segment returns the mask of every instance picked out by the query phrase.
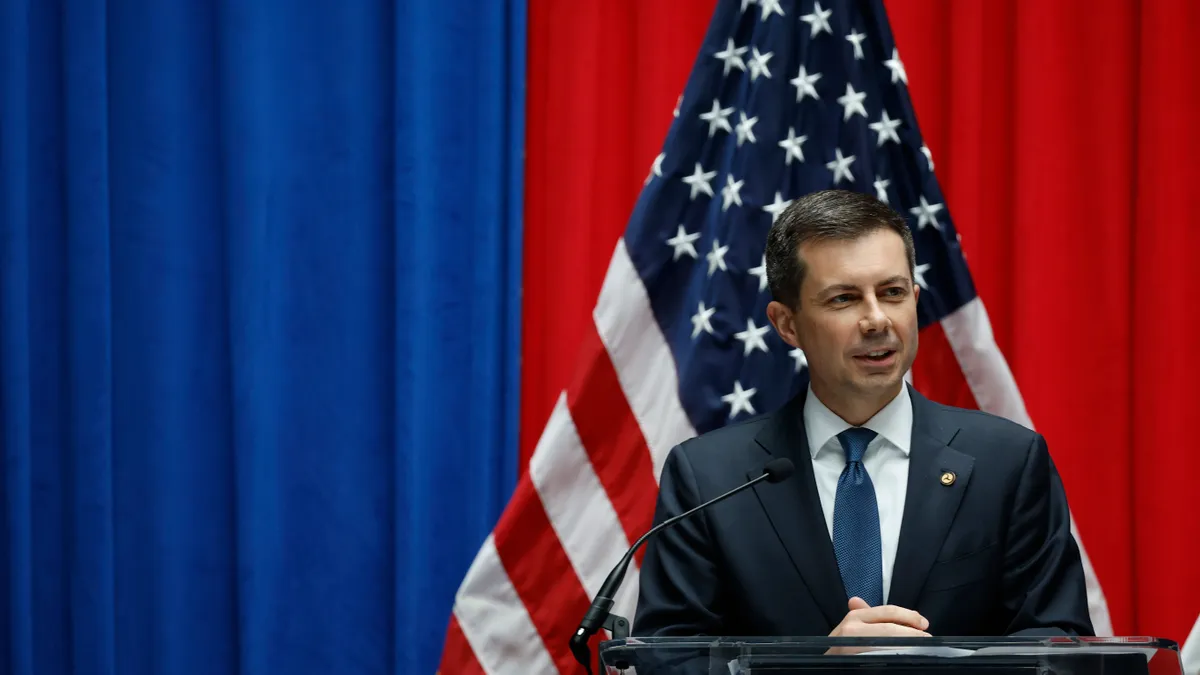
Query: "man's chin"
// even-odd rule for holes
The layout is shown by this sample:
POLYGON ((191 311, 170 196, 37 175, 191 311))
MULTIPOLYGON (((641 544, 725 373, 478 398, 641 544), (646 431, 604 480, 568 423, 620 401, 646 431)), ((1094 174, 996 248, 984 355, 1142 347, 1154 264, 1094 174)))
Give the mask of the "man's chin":
POLYGON ((858 388, 864 395, 883 395, 898 392, 903 383, 903 375, 897 370, 896 372, 861 374, 855 379, 858 388))

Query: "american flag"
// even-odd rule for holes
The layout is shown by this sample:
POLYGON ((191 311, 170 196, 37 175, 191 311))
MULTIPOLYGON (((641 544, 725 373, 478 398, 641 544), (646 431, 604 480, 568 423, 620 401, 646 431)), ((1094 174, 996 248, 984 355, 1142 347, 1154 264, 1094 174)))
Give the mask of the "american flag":
MULTIPOLYGON (((672 446, 690 437, 777 408, 807 384, 805 355, 783 343, 771 328, 764 311, 769 300, 764 253, 767 230, 789 201, 808 192, 836 188, 872 193, 908 218, 916 242, 920 327, 940 326, 978 406, 1032 427, 1017 386, 994 341, 986 311, 978 296, 909 98, 905 68, 893 40, 882 1, 721 0, 716 9, 667 136, 622 238, 618 241, 594 312, 595 336, 586 344, 573 382, 563 391, 509 505, 474 561, 457 594, 442 660, 441 673, 578 673, 567 642, 610 569, 651 522, 660 468, 672 446)), ((1085 551, 1090 609, 1098 633, 1112 633, 1106 604, 1085 551)), ((637 557, 612 611, 632 619, 637 597, 637 557)))

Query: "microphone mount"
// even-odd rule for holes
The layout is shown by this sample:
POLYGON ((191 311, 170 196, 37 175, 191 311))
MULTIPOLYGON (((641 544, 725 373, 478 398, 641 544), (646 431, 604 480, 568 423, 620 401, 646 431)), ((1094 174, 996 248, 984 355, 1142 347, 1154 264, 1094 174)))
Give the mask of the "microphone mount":
POLYGON ((685 512, 672 517, 647 531, 629 548, 620 561, 610 572, 569 642, 570 648, 577 661, 583 665, 588 673, 592 674, 589 640, 601 628, 608 630, 614 639, 624 639, 630 636, 629 621, 624 617, 611 613, 615 595, 625 575, 634 554, 648 538, 686 518, 760 482, 778 483, 790 477, 795 469, 793 463, 784 457, 767 462, 762 474, 706 502, 700 504, 685 512))

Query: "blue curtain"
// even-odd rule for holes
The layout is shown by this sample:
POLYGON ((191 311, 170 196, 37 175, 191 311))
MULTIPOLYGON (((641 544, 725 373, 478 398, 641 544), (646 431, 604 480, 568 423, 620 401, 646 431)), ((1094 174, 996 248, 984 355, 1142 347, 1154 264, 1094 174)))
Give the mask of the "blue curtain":
POLYGON ((503 507, 516 476, 524 9, 521 3, 432 0, 424 4, 354 1, 219 0, 212 2, 6 0, 0 3, 0 451, 0 671, 17 675, 65 673, 290 675, 435 671, 455 588, 503 507))

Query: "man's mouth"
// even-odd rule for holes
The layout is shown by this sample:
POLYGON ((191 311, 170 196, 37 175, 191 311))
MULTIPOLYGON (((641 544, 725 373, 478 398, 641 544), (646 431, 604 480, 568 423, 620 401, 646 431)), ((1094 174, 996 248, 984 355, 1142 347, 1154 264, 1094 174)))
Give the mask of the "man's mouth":
POLYGON ((885 364, 889 362, 895 354, 895 350, 885 349, 881 349, 854 356, 856 359, 873 364, 885 364))

